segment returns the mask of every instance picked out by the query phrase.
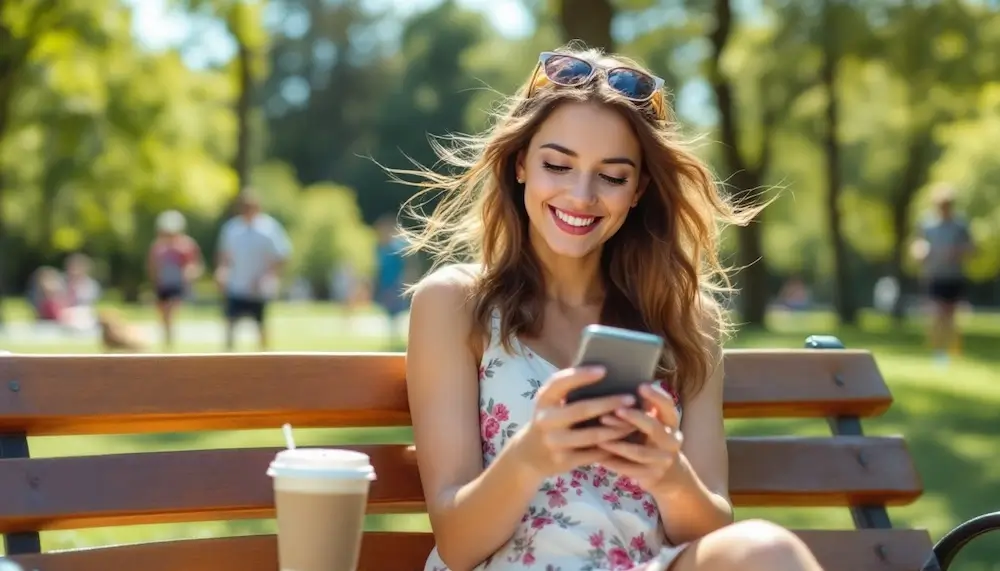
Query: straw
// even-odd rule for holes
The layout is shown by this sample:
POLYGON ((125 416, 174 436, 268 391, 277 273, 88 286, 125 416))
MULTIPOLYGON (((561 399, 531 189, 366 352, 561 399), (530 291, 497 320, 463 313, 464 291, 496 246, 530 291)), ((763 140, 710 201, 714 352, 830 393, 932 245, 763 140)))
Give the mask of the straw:
POLYGON ((293 450, 296 448, 292 431, 292 427, 289 423, 285 423, 282 428, 284 433, 285 438, 287 447, 289 450, 293 450))

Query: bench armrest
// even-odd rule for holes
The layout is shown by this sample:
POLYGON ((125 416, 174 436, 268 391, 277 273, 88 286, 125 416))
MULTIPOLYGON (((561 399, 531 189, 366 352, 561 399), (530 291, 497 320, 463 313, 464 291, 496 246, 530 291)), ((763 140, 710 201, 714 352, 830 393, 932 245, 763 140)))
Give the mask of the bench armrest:
POLYGON ((948 571, 951 564, 960 551, 970 542, 981 535, 994 531, 1000 531, 1000 512, 993 512, 976 517, 961 524, 950 531, 937 542, 933 549, 933 555, 924 566, 923 571, 948 571))
POLYGON ((838 337, 830 335, 812 335, 807 338, 805 342, 805 348, 810 349, 844 349, 846 348, 842 341, 838 337))

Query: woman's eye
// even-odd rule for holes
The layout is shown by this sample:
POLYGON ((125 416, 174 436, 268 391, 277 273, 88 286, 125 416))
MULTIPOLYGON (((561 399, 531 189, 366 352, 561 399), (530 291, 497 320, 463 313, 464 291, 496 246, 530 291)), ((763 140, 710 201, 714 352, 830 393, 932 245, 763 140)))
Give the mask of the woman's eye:
POLYGON ((628 182, 628 178, 622 178, 614 177, 602 174, 601 173, 600 177, 607 182, 614 185, 623 185, 628 182))
POLYGON ((571 168, 567 166, 556 165, 548 162, 543 162, 543 168, 550 171, 559 173, 568 171, 571 168))

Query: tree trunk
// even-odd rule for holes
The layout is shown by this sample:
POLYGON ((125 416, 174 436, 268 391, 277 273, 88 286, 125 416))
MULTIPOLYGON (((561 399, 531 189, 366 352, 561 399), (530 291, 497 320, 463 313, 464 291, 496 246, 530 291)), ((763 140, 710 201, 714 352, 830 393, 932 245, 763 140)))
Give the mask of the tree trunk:
MULTIPOLYGON (((710 71, 711 83, 720 115, 720 132, 725 162, 735 188, 734 195, 738 204, 753 207, 759 200, 759 192, 762 184, 764 165, 748 166, 739 149, 737 106, 731 85, 721 72, 721 59, 730 36, 732 24, 732 11, 729 0, 716 0, 715 5, 716 26, 710 36, 713 47, 710 71)), ((760 219, 748 226, 738 230, 738 257, 740 273, 736 281, 740 291, 741 321, 748 326, 761 328, 765 326, 768 301, 768 267, 763 257, 763 239, 760 219)))
POLYGON ((838 138, 839 116, 839 101, 836 90, 838 61, 839 57, 833 0, 827 0, 824 4, 824 57, 821 73, 821 78, 828 95, 828 104, 826 110, 826 130, 823 140, 827 170, 827 189, 826 198, 827 222, 834 253, 834 297, 836 312, 841 323, 847 325, 854 325, 857 321, 857 308, 851 287, 851 274, 847 258, 847 245, 842 232, 842 214, 839 203, 842 186, 841 159, 838 138))
POLYGON ((238 125, 236 154, 233 167, 237 175, 239 190, 249 185, 250 158, 250 115, 252 107, 253 88, 252 63, 252 51, 234 34, 238 44, 239 94, 236 109, 238 125))
POLYGON ((766 323, 766 315, 769 301, 768 272, 763 256, 763 250, 762 227, 758 220, 744 227, 738 228, 737 233, 739 245, 738 254, 738 263, 741 269, 736 281, 740 290, 740 321, 750 327, 763 328, 766 323))
POLYGON ((607 52, 612 52, 616 49, 611 31, 611 26, 614 14, 614 10, 611 0, 560 0, 559 7, 559 18, 566 41, 581 40, 592 48, 600 48, 607 52))
POLYGON ((904 274, 903 267, 910 232, 909 217, 910 208, 919 188, 923 187, 928 179, 930 168, 935 159, 933 135, 934 122, 912 138, 907 150, 907 162, 891 200, 893 229, 893 245, 890 261, 890 274, 899 284, 901 293, 894 306, 892 314, 896 325, 902 325, 905 317, 905 309, 903 295, 904 274))

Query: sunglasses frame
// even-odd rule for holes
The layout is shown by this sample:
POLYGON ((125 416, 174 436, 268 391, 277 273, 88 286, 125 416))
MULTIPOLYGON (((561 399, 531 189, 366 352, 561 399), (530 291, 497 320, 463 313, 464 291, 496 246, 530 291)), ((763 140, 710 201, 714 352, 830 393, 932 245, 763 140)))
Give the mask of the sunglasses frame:
POLYGON ((606 80, 610 82, 610 76, 612 72, 620 70, 627 71, 652 79, 654 83, 654 88, 647 97, 641 99, 632 97, 617 89, 614 90, 634 103, 645 103, 650 101, 661 91, 665 84, 664 79, 646 72, 627 66, 617 66, 609 68, 603 68, 592 62, 574 55, 557 52, 546 51, 540 53, 537 65, 531 83, 532 91, 538 72, 542 73, 549 82, 565 87, 573 87, 585 84, 593 79, 597 74, 599 69, 604 72, 606 80), (570 83, 560 82, 549 76, 546 70, 546 63, 552 58, 557 56, 568 58, 587 64, 590 68, 589 74, 583 79, 578 82, 570 83))

